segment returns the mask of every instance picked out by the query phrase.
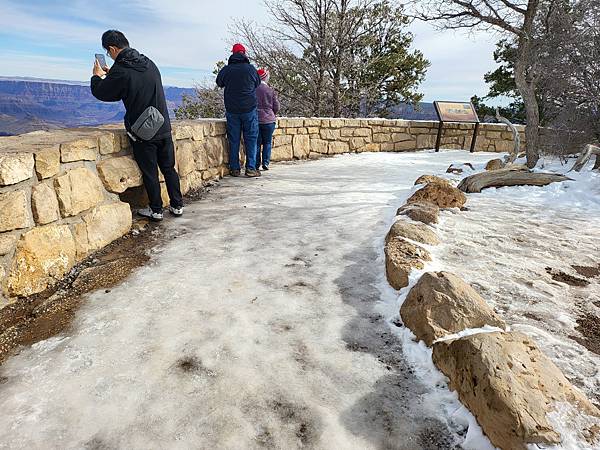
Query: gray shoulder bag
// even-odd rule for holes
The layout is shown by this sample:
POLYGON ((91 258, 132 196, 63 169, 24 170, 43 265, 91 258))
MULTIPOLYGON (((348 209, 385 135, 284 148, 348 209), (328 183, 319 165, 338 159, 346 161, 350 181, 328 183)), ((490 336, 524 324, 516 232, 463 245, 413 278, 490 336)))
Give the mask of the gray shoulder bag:
MULTIPOLYGON (((165 119, 159 110, 153 106, 148 106, 141 114, 131 127, 131 133, 128 133, 134 141, 140 140, 145 141, 151 140, 158 132, 164 123, 165 119), (134 136, 130 135, 133 133, 134 136)), ((155 100, 156 98, 156 86, 155 88, 155 100)))

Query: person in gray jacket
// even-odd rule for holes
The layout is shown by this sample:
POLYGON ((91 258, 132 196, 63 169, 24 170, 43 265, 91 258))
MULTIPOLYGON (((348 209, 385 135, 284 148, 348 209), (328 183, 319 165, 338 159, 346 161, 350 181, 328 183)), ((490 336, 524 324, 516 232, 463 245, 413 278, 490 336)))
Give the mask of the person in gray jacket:
POLYGON ((262 68, 257 71, 261 80, 261 84, 256 91, 259 126, 259 131, 257 147, 256 166, 258 169, 262 164, 262 170, 269 170, 269 166, 271 157, 273 134, 276 127, 276 115, 280 109, 280 105, 275 90, 268 85, 270 74, 267 69, 262 68))

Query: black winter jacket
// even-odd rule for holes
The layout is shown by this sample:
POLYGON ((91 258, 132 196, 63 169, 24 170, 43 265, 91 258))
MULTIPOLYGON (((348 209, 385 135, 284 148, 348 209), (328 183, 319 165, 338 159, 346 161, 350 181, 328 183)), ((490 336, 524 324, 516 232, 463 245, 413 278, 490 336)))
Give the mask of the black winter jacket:
POLYGON ((261 83, 261 81, 256 69, 244 54, 240 53, 236 53, 229 58, 228 65, 221 69, 217 77, 216 82, 219 87, 225 88, 224 97, 226 111, 230 113, 248 113, 257 107, 256 90, 261 83))
POLYGON ((124 122, 126 127, 130 132, 130 125, 134 123, 145 109, 149 106, 155 106, 165 118, 165 122, 156 135, 153 140, 165 139, 171 132, 171 126, 160 73, 155 64, 148 58, 132 48, 126 48, 120 52, 105 79, 94 75, 91 79, 91 93, 99 100, 109 102, 123 101, 126 111, 124 122))

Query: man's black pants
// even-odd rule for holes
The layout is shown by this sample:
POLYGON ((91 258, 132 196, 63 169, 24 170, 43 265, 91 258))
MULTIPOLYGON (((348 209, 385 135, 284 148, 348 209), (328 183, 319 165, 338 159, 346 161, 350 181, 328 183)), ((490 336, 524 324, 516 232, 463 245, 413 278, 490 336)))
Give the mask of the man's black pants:
POLYGON ((182 194, 181 193, 179 176, 175 170, 175 159, 174 146, 171 136, 167 138, 159 140, 133 142, 133 149, 134 157, 142 173, 144 185, 148 195, 150 208, 155 212, 162 212, 162 203, 161 190, 158 172, 159 167, 164 177, 170 201, 170 205, 177 208, 183 206, 182 194))

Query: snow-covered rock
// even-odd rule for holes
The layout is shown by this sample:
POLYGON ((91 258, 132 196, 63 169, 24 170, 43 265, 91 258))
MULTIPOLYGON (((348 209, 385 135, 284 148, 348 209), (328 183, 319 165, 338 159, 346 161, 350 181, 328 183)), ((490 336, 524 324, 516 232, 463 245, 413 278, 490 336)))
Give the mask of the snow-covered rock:
POLYGON ((410 291, 400 310, 403 323, 414 333, 418 340, 422 340, 430 347, 436 340, 445 336, 457 333, 466 329, 481 328, 487 325, 506 329, 506 324, 471 286, 454 274, 447 272, 428 272, 423 275, 414 287, 410 291))
POLYGON ((435 204, 428 202, 412 202, 400 207, 397 212, 397 215, 405 215, 415 221, 425 223, 425 224, 438 223, 439 217, 439 208, 435 204))
POLYGON ((409 220, 399 219, 391 227, 386 237, 386 242, 396 238, 404 238, 430 245, 438 245, 440 242, 434 231, 426 225, 421 223, 408 221, 409 220))
POLYGON ((465 204, 467 199, 463 192, 452 186, 442 183, 430 183, 414 193, 407 201, 407 203, 420 202, 427 202, 435 204, 440 208, 446 208, 461 207, 465 204))
POLYGON ((431 261, 430 253, 425 249, 400 238, 395 238, 386 243, 385 247, 386 267, 386 272, 388 281, 393 288, 398 290, 409 285, 409 274, 414 269, 424 269, 424 261, 431 261))

